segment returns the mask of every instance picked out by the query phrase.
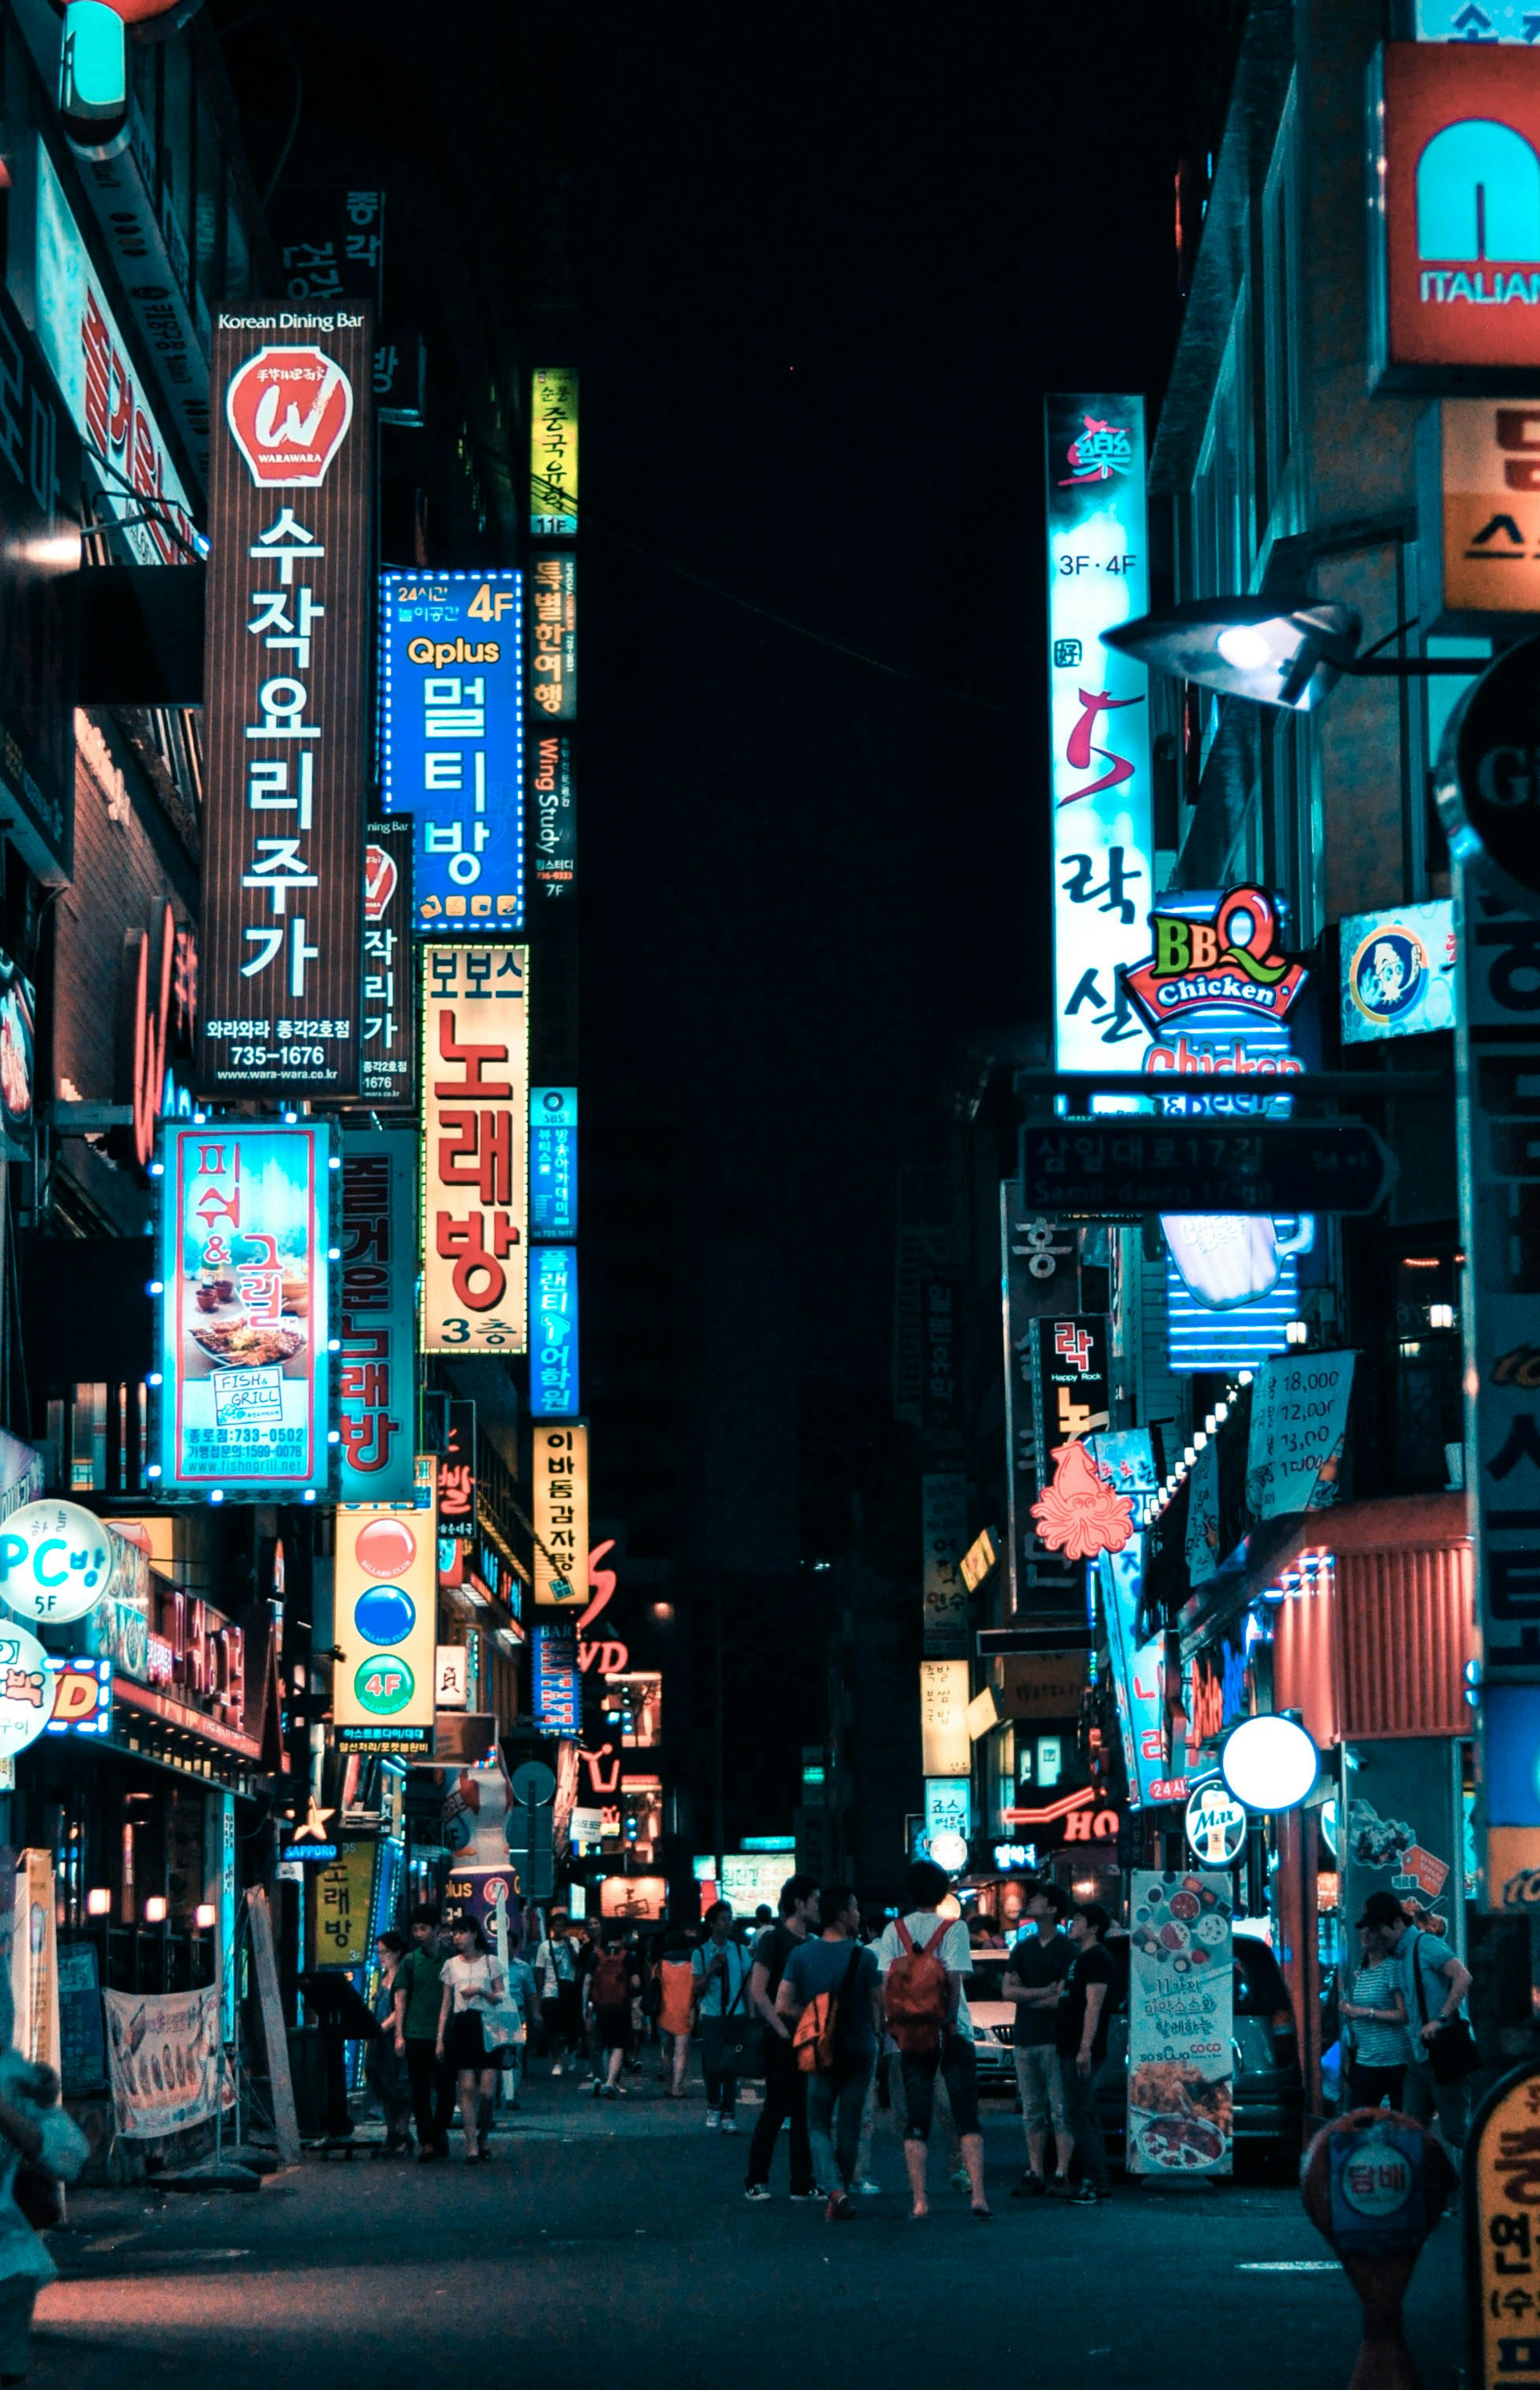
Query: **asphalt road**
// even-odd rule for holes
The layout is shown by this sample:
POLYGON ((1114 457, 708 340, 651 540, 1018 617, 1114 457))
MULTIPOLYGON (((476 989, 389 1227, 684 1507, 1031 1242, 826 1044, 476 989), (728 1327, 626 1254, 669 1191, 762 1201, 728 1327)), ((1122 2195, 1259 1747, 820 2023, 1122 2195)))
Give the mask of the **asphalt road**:
MULTIPOLYGON (((705 2133, 699 2097, 671 2106, 647 2082, 629 2101, 598 2106, 570 2083, 540 2084, 487 2166, 432 2166, 364 2159, 304 2166, 271 2179, 259 2195, 171 2196, 142 2191, 75 2194, 70 2229, 54 2237, 63 2278, 42 2294, 32 2350, 34 2390, 374 2390, 382 2382, 463 2386, 489 2360, 514 2379, 559 2384, 601 2371, 634 2390, 808 2390, 1023 2379, 1125 2390, 1324 2390, 1349 2382, 1357 2345, 1356 2302, 1290 2192, 1246 2183, 1155 2195, 1121 2182, 1110 2205, 1083 2211, 1007 2197, 1020 2167, 1020 2122, 992 2101, 985 2134, 994 2222, 975 2222, 965 2197, 938 2184, 929 2224, 907 2221, 900 2149, 881 2118, 872 2170, 886 2190, 847 2228, 787 2201, 783 2139, 771 2204, 749 2205, 740 2191, 747 2141, 705 2133)), ((1408 2332, 1428 2390, 1452 2390, 1461 2335, 1457 2228, 1446 2219, 1423 2255, 1407 2307, 1408 2332)))

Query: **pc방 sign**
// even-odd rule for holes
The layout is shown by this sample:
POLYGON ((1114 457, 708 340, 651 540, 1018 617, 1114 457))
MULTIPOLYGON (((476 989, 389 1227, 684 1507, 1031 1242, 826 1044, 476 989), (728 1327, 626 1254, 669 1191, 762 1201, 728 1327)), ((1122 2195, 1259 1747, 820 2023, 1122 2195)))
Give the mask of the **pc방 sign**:
POLYGON ((411 813, 416 824, 413 917, 417 932, 434 936, 506 934, 522 928, 524 909, 520 805, 522 769, 520 573, 510 572, 385 572, 381 578, 381 764, 385 811, 411 813))
POLYGON ((213 348, 214 419, 211 457, 211 559, 207 569, 202 966, 202 1085, 227 1096, 348 1094, 359 1087, 367 662, 374 470, 370 323, 366 312, 220 317, 213 348))
POLYGON ((340 1749, 423 1756, 432 1749, 435 1697, 437 1577, 436 1523, 432 1510, 366 1506, 338 1508, 335 1569, 335 1630, 340 1651, 333 1676, 333 1712, 340 1749))
POLYGON ((423 1275, 420 1343, 424 1352, 525 1351, 527 1343, 528 951, 525 947, 431 944, 423 947, 423 1275))

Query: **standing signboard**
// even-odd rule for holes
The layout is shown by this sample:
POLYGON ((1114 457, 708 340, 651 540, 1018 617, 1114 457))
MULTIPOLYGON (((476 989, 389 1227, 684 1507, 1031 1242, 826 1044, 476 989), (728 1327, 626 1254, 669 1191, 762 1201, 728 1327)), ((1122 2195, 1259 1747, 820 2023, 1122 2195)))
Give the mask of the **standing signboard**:
POLYGON ((376 1111, 413 1111, 416 1100, 416 979, 411 932, 413 920, 413 819, 396 816, 368 823, 365 860, 364 962, 359 1094, 376 1111))
POLYGON ((430 944, 423 948, 422 998, 423 1273, 420 1343, 424 1353, 523 1352, 527 1346, 528 1003, 528 949, 520 945, 480 946, 430 944))
POLYGON ((333 1714, 340 1749, 421 1757, 431 1752, 433 1739, 437 1603, 437 1546, 434 1510, 364 1505, 339 1507, 336 1517, 334 1629, 340 1656, 334 1663, 333 1714))
POLYGON ((410 813, 416 822, 412 917, 417 932, 434 936, 507 934, 523 927, 520 573, 506 571, 382 573, 380 588, 380 758, 385 812, 410 813))
POLYGON ((414 1497, 417 1441, 416 1327, 417 1140, 412 1129, 350 1130, 343 1136, 342 1220, 339 1336, 340 1498, 348 1502, 411 1503, 414 1497))
POLYGON ((1153 886, 1153 833, 1147 668, 1104 645, 1102 634, 1149 610, 1144 404, 1136 394, 1074 393, 1046 397, 1048 667, 1054 893, 1055 1061, 1060 1070, 1137 1068, 1148 1038, 1120 979, 1120 967, 1140 959, 1153 886))
POLYGON ((543 1607, 584 1608, 588 1601, 589 1500, 587 1432, 585 1422, 537 1423, 533 1430, 533 1510, 535 1545, 533 1562, 535 1603, 543 1607))
POLYGON ((1233 2112, 1233 1980, 1231 1879, 1221 1873, 1135 1870, 1131 1878, 1127 2163, 1131 2174, 1183 2179, 1226 2175, 1232 2171, 1233 2112))
POLYGON ((1519 2390, 1540 2380, 1540 2064, 1530 2062, 1503 2075, 1479 2104, 1464 2152, 1464 2220, 1469 2344, 1466 2390, 1519 2390))
POLYGON ((960 1561, 968 1540, 967 1479, 959 1473, 927 1473, 921 1477, 922 1535, 922 1625, 924 1652, 928 1658, 966 1658, 968 1651, 968 1594, 960 1574, 960 1561))
POLYGON ((335 1130, 322 1120, 291 1124, 230 1122, 206 1127, 166 1124, 160 1130, 159 1370, 153 1427, 156 1458, 147 1468, 160 1500, 204 1498, 263 1500, 298 1494, 326 1495, 332 1478, 334 1366, 331 1353, 333 1222, 340 1169, 335 1130))
POLYGON ((213 346, 210 531, 206 604, 204 848, 201 940, 202 1085, 223 1097, 349 1095, 358 1088, 374 478, 371 324, 366 311, 340 310, 309 318, 303 335, 283 335, 278 315, 219 315, 213 346))

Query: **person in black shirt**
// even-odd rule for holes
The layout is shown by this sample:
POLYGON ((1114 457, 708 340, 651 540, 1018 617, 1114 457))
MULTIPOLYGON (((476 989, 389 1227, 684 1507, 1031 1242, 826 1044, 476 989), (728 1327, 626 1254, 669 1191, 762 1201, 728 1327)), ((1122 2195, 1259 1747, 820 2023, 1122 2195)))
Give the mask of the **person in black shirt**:
POLYGON ((1061 1886, 1047 1881, 1032 1887, 1023 1912, 1031 1929, 1015 1944, 1000 1985, 1004 1996, 1017 2004, 1013 2033, 1015 2072, 1021 2101, 1028 2165, 1012 2196, 1042 2195, 1047 2187, 1045 2178, 1047 2133, 1051 2122, 1055 2143, 1057 2179, 1067 2189, 1072 2147, 1065 2114, 1061 2064, 1057 2048, 1057 2015, 1060 1986, 1074 1958, 1074 1948, 1062 1926, 1071 1904, 1061 1886))
POLYGON ((751 2142, 745 2194, 751 2203, 769 2199, 769 2171, 782 2123, 789 2118, 790 2197, 804 2202, 829 2195, 833 2185, 819 2190, 815 2182, 807 2122, 807 2076, 798 2068, 792 2049, 792 2028, 774 2005, 789 1956, 805 1941, 815 1920, 820 1896, 816 1878, 796 1873, 781 1886, 778 1923, 763 1930, 754 1945, 748 2005, 765 2025, 764 2104, 751 2142))
POLYGON ((1092 2204, 1110 2197, 1107 2153, 1095 2098, 1096 2074, 1107 2051, 1109 2018, 1116 1982, 1114 1964, 1102 1944, 1111 1917, 1102 1905, 1089 1901, 1075 1908, 1067 1929, 1075 1951, 1058 2011, 1056 2040, 1061 2066, 1067 2123, 1081 2160, 1081 2182, 1072 2191, 1055 2181, 1054 2191, 1079 2204, 1092 2204))

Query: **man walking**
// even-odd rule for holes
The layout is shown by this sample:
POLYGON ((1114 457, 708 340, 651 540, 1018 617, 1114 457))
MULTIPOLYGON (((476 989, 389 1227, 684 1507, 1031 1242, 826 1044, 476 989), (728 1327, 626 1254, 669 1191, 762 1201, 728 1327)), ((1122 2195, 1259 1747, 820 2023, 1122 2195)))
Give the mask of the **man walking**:
POLYGON ((456 2105, 455 2068, 437 2054, 443 1993, 442 1973, 453 1952, 441 1930, 441 1913, 436 1907, 424 1903, 412 1911, 409 1923, 413 1946, 401 1960, 392 1986, 395 2047, 405 2062, 418 2146, 418 2163, 447 2158, 449 2127, 456 2105))
POLYGON ((546 1934, 537 1947, 534 1961, 543 2026, 543 2055, 552 2060, 551 2075, 560 2077, 565 2055, 574 2062, 582 2042, 582 2014, 576 1955, 572 1945, 569 1911, 554 1908, 549 1913, 546 1934))
POLYGON ((1066 2124, 1062 2075, 1056 2039, 1059 1989, 1074 1956, 1073 1947, 1061 1927, 1071 1903, 1059 1885, 1046 1882, 1033 1888, 1023 1910, 1030 1928, 1015 1945, 1002 1979, 1002 1992, 1017 2004, 1013 2036, 1015 2073, 1021 2101, 1028 2165, 1012 2196, 1042 2196, 1047 2189, 1046 2175, 1046 2137, 1050 2122, 1054 2135, 1056 2181, 1067 2188, 1072 2143, 1066 2124))
POLYGON ((1060 2062, 1067 2126, 1081 2158, 1082 2179, 1073 2189, 1058 2176, 1051 2190, 1075 2204, 1091 2204, 1110 2198, 1106 2146, 1096 2101, 1096 2075, 1106 2054, 1110 2019, 1116 1977, 1112 1960, 1102 1946, 1111 1918, 1101 1904, 1090 1901, 1073 1908, 1067 1930, 1073 1952, 1057 2014, 1057 2048, 1060 2062))
POLYGON ((789 1955, 776 1995, 776 2012, 793 2026, 794 2055, 804 2061, 803 2036, 814 2044, 814 2059, 801 2067, 807 2084, 807 2118, 814 2170, 828 2192, 826 2221, 852 2219, 865 2105, 877 2055, 877 2033, 881 2012, 876 1956, 859 1944, 860 1908, 850 1886, 824 1887, 819 1900, 820 1938, 806 1940, 789 1955))
POLYGON ((1469 2073, 1441 2080, 1434 2050, 1442 2034, 1454 2029, 1457 2043, 1469 2046, 1469 2029, 1463 2004, 1473 1978, 1444 1936, 1415 1926, 1392 1893, 1374 1892, 1366 1900, 1360 1924, 1378 1929, 1384 1950, 1399 1963, 1406 2019, 1406 2039, 1411 2057, 1404 2094, 1405 2113, 1436 2129, 1457 2165, 1464 2148, 1469 2127, 1469 2073))
POLYGON ((806 1938, 816 1913, 818 1888, 813 1877, 795 1873, 781 1887, 778 1922, 764 1930, 754 1946, 749 1997, 750 2009, 765 2025, 764 2101, 751 2143, 745 2196, 758 2203, 770 2198, 769 2171, 781 2126, 790 2118, 790 2197, 805 2202, 820 2196, 813 2172, 807 2124, 806 2080, 795 2063, 790 2027, 774 2006, 788 1960, 806 1938))
POLYGON ((700 2032, 702 2069, 707 2099, 706 2129, 735 2133, 738 2130, 734 2113, 739 2079, 739 2056, 749 2016, 749 1982, 752 1963, 750 1952, 732 1935, 733 1910, 726 1901, 716 1901, 706 1912, 707 1941, 693 1953, 693 1978, 700 2032))
POLYGON ((904 1882, 905 1915, 886 1927, 876 1950, 883 1985, 885 2023, 899 2049, 905 2111, 905 2153, 915 2221, 928 2218, 927 2149, 933 2118, 936 2077, 941 2075, 948 2090, 975 2216, 983 2220, 990 2217, 983 2183, 983 2150, 979 2111, 974 2033, 962 1979, 972 1972, 969 1935, 960 1918, 942 1917, 939 1907, 949 1892, 949 1878, 936 1863, 921 1860, 911 1864, 904 1882))

